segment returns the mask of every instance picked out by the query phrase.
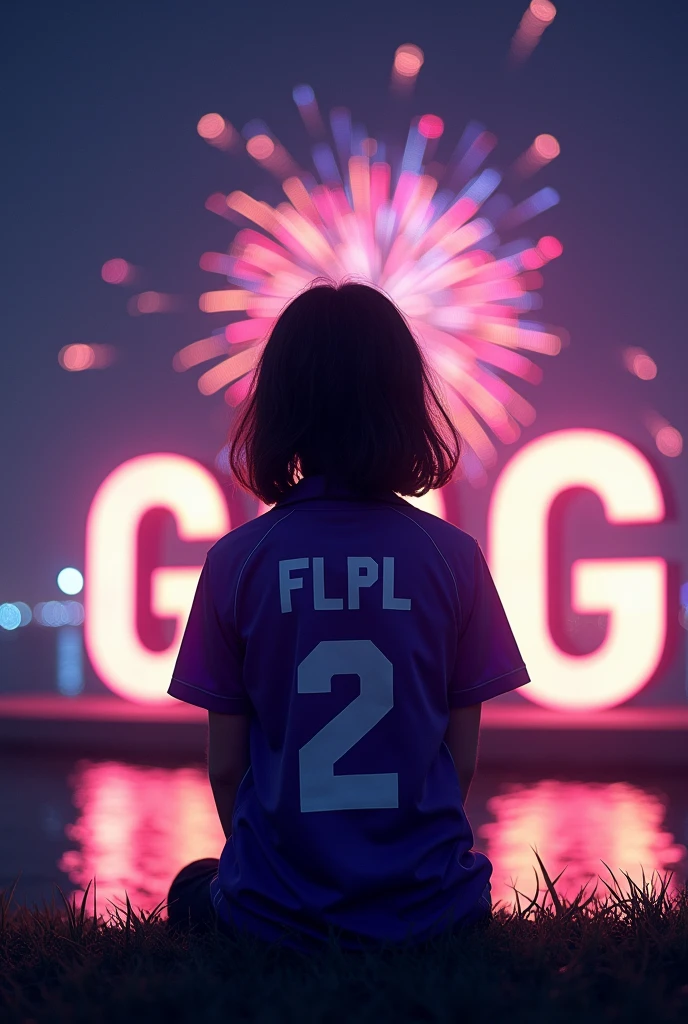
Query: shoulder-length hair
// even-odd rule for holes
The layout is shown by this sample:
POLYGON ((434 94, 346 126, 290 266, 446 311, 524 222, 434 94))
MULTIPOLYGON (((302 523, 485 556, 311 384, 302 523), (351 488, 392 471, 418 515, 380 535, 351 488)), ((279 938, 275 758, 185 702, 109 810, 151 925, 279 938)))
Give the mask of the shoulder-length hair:
POLYGON ((449 482, 457 466, 461 448, 460 436, 440 396, 440 387, 402 313, 380 290, 358 283, 333 284, 320 279, 286 305, 273 326, 258 363, 252 384, 229 436, 229 466, 241 486, 268 504, 273 504, 305 476, 324 475, 365 496, 389 491, 418 497, 449 482))

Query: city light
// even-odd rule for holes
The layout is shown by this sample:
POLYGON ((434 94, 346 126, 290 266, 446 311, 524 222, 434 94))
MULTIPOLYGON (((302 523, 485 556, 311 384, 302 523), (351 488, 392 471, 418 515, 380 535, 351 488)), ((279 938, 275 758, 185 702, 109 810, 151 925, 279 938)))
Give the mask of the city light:
POLYGON ((80 593, 83 588, 83 575, 77 568, 68 567, 63 569, 58 573, 57 580, 57 585, 62 592, 69 595, 74 595, 80 593))
POLYGON ((22 620, 21 610, 14 603, 5 603, 0 606, 0 628, 8 631, 12 631, 20 627, 22 620))
POLYGON ((37 625, 48 627, 79 626, 84 623, 84 606, 78 601, 54 601, 40 602, 33 607, 33 618, 37 625))
POLYGON ((32 621, 33 617, 31 607, 26 602, 20 601, 15 601, 13 603, 20 613, 21 618, 20 625, 22 627, 27 625, 32 621))

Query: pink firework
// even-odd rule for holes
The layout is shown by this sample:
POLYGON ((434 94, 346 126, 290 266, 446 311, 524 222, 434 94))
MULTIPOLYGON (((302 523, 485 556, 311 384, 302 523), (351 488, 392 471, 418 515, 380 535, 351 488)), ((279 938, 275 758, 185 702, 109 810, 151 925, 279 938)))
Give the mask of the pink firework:
MULTIPOLYGON (((387 160, 385 144, 369 137, 340 107, 330 115, 334 147, 328 142, 312 89, 301 85, 293 93, 307 127, 316 138, 312 153, 318 177, 301 169, 260 121, 245 127, 246 152, 279 180, 287 200, 274 207, 241 191, 209 197, 207 208, 243 224, 227 253, 204 253, 200 267, 225 278, 227 286, 202 293, 199 308, 208 313, 232 313, 232 323, 178 351, 173 362, 178 371, 223 356, 198 379, 199 390, 208 396, 226 388, 225 400, 234 407, 244 400, 273 322, 285 305, 316 278, 352 279, 374 285, 388 295, 403 312, 433 368, 444 382, 446 399, 465 444, 461 465, 466 478, 479 485, 496 459, 495 440, 510 444, 518 438, 522 426, 532 423, 536 410, 503 376, 537 384, 543 374, 530 354, 556 355, 562 347, 559 334, 522 317, 539 306, 540 268, 563 251, 560 242, 552 236, 503 242, 501 237, 559 200, 555 190, 544 187, 516 206, 498 190, 502 180, 499 172, 484 165, 497 140, 480 126, 469 124, 447 165, 430 162, 445 126, 437 115, 427 114, 413 121, 400 160, 387 160)), ((234 130, 225 121, 223 131, 234 136, 234 130)))

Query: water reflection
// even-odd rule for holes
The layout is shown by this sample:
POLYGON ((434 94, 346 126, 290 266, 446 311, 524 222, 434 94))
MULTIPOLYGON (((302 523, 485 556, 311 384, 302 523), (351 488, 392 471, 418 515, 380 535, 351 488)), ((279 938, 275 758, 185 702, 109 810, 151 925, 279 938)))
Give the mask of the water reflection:
MULTIPOLYGON (((534 865, 543 879, 531 847, 536 848, 552 879, 566 867, 556 887, 560 894, 571 900, 589 879, 594 878, 585 892, 591 893, 598 875, 613 883, 602 861, 609 865, 625 890, 629 885, 618 870, 623 869, 637 884, 642 884, 642 867, 648 880, 654 870, 661 874, 678 866, 685 856, 686 848, 674 841, 674 835, 663 828, 667 802, 655 794, 626 782, 596 783, 547 779, 531 785, 507 784, 503 791, 487 800, 487 809, 495 820, 481 825, 477 832, 494 867, 492 882, 494 902, 502 900, 512 905, 514 899, 513 882, 521 893, 535 894, 534 865)), ((604 896, 607 888, 599 882, 597 895, 604 896)), ((675 875, 669 890, 675 889, 680 882, 675 875)))
MULTIPOLYGON (((642 866, 648 879, 653 871, 664 872, 679 865, 687 851, 664 826, 668 797, 627 782, 588 782, 547 779, 528 784, 507 782, 497 784, 476 817, 493 819, 474 826, 477 847, 485 851, 493 862, 493 900, 513 905, 512 881, 521 892, 534 893, 533 867, 537 863, 530 846, 536 847, 552 877, 567 867, 556 888, 570 899, 590 879, 600 875, 610 880, 601 861, 606 861, 623 882, 616 869, 624 869, 640 884, 642 866)), ((81 761, 71 779, 78 820, 64 831, 77 848, 64 853, 59 865, 79 893, 91 878, 97 878, 98 911, 107 913, 111 900, 120 906, 126 889, 134 906, 150 909, 165 898, 172 878, 182 865, 196 858, 219 855, 224 841, 204 768, 199 767, 155 768, 118 763, 81 761)), ((671 887, 676 888, 683 879, 678 871, 671 887)), ((602 896, 607 889, 600 883, 597 891, 602 896)))
POLYGON ((92 877, 96 877, 98 911, 107 914, 109 899, 121 907, 126 889, 133 906, 150 909, 166 898, 170 882, 178 870, 188 862, 202 857, 219 856, 224 840, 205 771, 199 767, 155 768, 112 762, 79 762, 72 778, 73 800, 80 813, 76 823, 66 827, 66 835, 79 847, 64 854, 59 865, 80 892, 92 877))

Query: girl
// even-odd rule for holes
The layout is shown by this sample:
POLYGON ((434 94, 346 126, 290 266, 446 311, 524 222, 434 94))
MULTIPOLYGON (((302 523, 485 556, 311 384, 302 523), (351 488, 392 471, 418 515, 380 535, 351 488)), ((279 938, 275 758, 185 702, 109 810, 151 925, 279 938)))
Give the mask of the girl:
POLYGON ((209 711, 209 777, 226 841, 220 860, 198 860, 181 871, 168 894, 170 924, 212 924, 309 951, 335 934, 344 948, 425 941, 445 930, 489 918, 491 863, 477 851, 463 805, 475 770, 481 703, 530 681, 480 548, 466 533, 398 496, 420 496, 449 482, 458 464, 460 440, 417 342, 397 307, 383 293, 359 283, 317 283, 287 305, 273 327, 230 444, 230 464, 239 484, 273 508, 221 538, 207 553, 168 693, 209 711))

